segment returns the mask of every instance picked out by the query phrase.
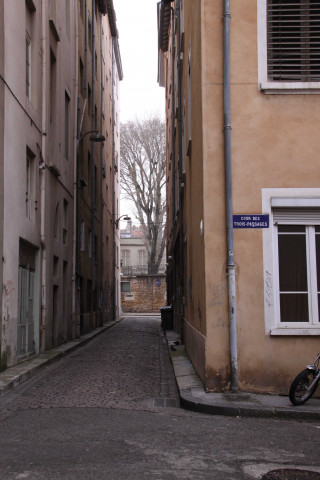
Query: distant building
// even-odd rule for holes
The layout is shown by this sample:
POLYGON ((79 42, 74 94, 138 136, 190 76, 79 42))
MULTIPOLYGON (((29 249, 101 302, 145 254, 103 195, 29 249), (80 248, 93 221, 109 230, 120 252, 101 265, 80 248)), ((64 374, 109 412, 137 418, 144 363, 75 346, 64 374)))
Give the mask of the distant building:
POLYGON ((141 226, 132 225, 132 221, 128 221, 126 228, 121 230, 121 301, 123 312, 155 312, 159 313, 159 308, 166 305, 166 280, 165 271, 166 267, 165 263, 164 254, 158 273, 152 275, 148 274, 148 266, 146 240, 141 226))
MULTIPOLYGON (((132 225, 132 221, 128 221, 125 229, 122 229, 120 234, 121 240, 121 271, 123 275, 131 275, 148 274, 148 262, 146 240, 141 226, 132 225)), ((166 267, 165 260, 165 255, 164 253, 158 273, 164 274, 166 267)))

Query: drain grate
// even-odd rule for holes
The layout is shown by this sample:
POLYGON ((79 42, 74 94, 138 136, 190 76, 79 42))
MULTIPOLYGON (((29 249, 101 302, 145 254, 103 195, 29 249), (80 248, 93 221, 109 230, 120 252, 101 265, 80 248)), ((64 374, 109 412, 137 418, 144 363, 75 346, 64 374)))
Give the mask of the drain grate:
POLYGON ((293 469, 280 469, 274 470, 269 472, 263 476, 261 480, 320 480, 320 473, 318 472, 305 470, 293 469))

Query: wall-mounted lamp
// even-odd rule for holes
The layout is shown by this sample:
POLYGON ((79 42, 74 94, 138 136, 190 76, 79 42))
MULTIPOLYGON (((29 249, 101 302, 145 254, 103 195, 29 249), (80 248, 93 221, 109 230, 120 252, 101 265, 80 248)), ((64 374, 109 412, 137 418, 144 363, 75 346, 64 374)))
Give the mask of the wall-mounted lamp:
POLYGON ((84 137, 90 134, 92 134, 89 138, 90 141, 93 142, 97 143, 101 143, 105 141, 105 136, 101 134, 99 134, 98 130, 89 130, 91 131, 87 131, 84 135, 80 134, 80 137, 77 142, 77 151, 78 151, 80 144, 83 141, 84 137))
POLYGON ((126 214, 119 217, 119 218, 114 220, 114 223, 117 229, 118 229, 120 220, 121 219, 128 221, 132 220, 131 219, 131 217, 130 217, 126 214))

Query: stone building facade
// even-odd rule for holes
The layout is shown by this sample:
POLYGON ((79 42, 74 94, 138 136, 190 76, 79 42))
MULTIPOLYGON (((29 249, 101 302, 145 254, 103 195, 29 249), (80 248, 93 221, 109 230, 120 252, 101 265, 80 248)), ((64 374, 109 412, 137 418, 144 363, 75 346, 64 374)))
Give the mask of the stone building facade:
MULTIPOLYGON (((112 141, 114 116, 110 115, 113 97, 111 87, 104 92, 108 72, 110 85, 117 44, 117 34, 112 0, 99 1, 91 0, 24 0, 18 3, 0 0, 0 185, 0 246, 1 254, 0 277, 2 286, 1 295, 0 340, 1 368, 7 367, 71 339, 111 317, 113 310, 98 298, 108 298, 102 291, 112 284, 114 273, 103 272, 96 266, 102 264, 106 237, 111 244, 114 240, 114 225, 105 214, 106 208, 112 209, 114 188, 107 199, 104 173, 107 171, 110 183, 114 175, 112 162, 116 152, 112 141), (94 244, 94 266, 86 278, 86 261, 82 263, 81 254, 88 251, 88 232, 85 227, 83 239, 82 218, 92 225, 91 248, 94 244), (89 321, 80 315, 89 313, 80 311, 80 301, 83 295, 92 296, 89 321), (88 130, 98 131, 110 140, 91 146, 88 130), (88 186, 89 157, 92 187, 88 186), (82 194, 81 188, 87 188, 92 195, 82 194), (85 60, 85 36, 89 52, 85 60), (84 290, 84 284, 90 285, 92 291, 84 290), (84 280, 92 275, 91 285, 84 280), (89 206, 85 211, 84 202, 89 206)), ((120 69, 121 60, 117 49, 120 69)))

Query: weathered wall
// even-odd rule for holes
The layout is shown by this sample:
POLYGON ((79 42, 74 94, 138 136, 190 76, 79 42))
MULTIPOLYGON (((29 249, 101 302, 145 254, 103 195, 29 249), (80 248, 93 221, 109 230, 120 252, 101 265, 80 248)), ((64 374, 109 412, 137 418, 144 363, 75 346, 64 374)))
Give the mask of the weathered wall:
POLYGON ((163 274, 158 276, 152 275, 142 275, 144 276, 128 277, 122 277, 122 282, 130 282, 130 292, 122 293, 121 294, 122 309, 124 313, 160 313, 160 308, 166 305, 166 278, 163 274))
MULTIPOLYGON (((239 2, 231 1, 231 101, 232 147, 233 214, 262 213, 262 188, 314 188, 318 186, 319 168, 317 157, 319 146, 318 124, 320 119, 318 104, 319 95, 267 95, 259 90, 258 78, 257 25, 257 3, 250 0, 244 0, 239 7, 239 2)), ((229 341, 227 280, 226 273, 226 245, 223 126, 223 24, 221 20, 223 3, 205 1, 203 15, 203 59, 202 63, 204 115, 203 119, 204 137, 204 193, 205 205, 204 224, 206 267, 207 318, 206 365, 206 383, 211 389, 227 388, 229 379, 229 341)), ((293 377, 306 363, 311 361, 318 350, 318 338, 314 336, 283 335, 273 336, 265 330, 263 253, 263 234, 261 230, 240 229, 234 231, 234 249, 237 268, 237 305, 239 384, 242 389, 286 393, 293 377)))

